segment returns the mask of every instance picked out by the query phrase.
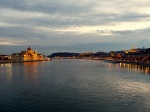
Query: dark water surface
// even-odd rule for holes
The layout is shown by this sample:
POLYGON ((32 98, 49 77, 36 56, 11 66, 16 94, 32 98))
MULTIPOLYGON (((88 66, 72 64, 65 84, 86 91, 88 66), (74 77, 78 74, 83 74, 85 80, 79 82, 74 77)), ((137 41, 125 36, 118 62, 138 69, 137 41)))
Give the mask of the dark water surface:
POLYGON ((0 112, 150 112, 150 79, 149 68, 145 68, 137 66, 133 66, 125 64, 112 64, 99 61, 85 60, 55 60, 48 62, 42 62, 7 64, 1 64, 0 67, 0 112))

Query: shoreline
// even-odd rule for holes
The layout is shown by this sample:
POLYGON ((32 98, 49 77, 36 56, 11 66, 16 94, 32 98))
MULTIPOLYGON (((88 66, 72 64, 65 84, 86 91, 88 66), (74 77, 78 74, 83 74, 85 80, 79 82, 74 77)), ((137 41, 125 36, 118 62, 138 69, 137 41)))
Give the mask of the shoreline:
MULTIPOLYGON (((111 61, 105 60, 98 60, 97 58, 97 61, 101 61, 109 63, 114 63, 112 64, 121 63, 126 64, 137 65, 146 67, 150 67, 150 63, 149 63, 145 64, 147 63, 135 62, 131 62, 127 61, 129 62, 123 61, 122 61, 112 60, 114 61, 110 60, 111 61)), ((46 61, 57 60, 59 59, 52 59, 50 60, 36 60, 22 61, 0 61, 0 64, 4 64, 13 63, 18 63, 31 62, 37 62, 46 61)), ((94 59, 88 59, 89 60, 96 60, 94 59)), ((59 60, 61 60, 60 57, 59 60)), ((76 59, 80 59, 78 58, 76 58, 76 59)), ((86 59, 84 59, 84 60, 88 60, 86 59)), ((81 59, 82 59, 84 58, 80 58, 81 59)), ((65 59, 64 57, 63 59, 65 59)), ((66 57, 66 59, 67 59, 67 58, 66 57)), ((70 58, 69 57, 69 59, 70 59, 70 58)))
POLYGON ((0 64, 5 64, 14 63, 18 63, 31 62, 38 62, 47 61, 51 61, 49 60, 30 60, 28 61, 0 61, 0 64))
MULTIPOLYGON (((71 58, 73 59, 79 59, 88 60, 92 60, 103 61, 104 62, 116 64, 119 63, 127 64, 136 65, 147 67, 150 67, 150 63, 148 64, 149 63, 135 62, 124 61, 112 60, 98 59, 86 58, 71 58)), ((65 60, 70 59, 72 59, 70 58, 54 58, 51 60, 58 60, 67 59, 65 60)))
POLYGON ((122 63, 134 65, 137 65, 146 67, 150 67, 150 64, 143 63, 137 62, 119 62, 122 63))
POLYGON ((125 61, 118 61, 116 60, 110 61, 102 60, 105 62, 112 63, 116 64, 117 63, 129 64, 133 65, 137 65, 146 67, 150 67, 150 63, 139 62, 135 62, 125 61))

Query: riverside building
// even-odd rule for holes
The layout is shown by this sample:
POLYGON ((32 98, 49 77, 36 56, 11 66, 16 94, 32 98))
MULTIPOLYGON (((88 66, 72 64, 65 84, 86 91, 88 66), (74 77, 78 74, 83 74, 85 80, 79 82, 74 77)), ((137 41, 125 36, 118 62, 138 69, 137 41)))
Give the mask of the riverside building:
POLYGON ((42 60, 40 61, 45 60, 45 56, 41 55, 43 54, 38 54, 37 51, 34 50, 30 48, 30 45, 27 50, 23 51, 22 51, 19 53, 13 53, 11 56, 13 61, 39 61, 42 60))

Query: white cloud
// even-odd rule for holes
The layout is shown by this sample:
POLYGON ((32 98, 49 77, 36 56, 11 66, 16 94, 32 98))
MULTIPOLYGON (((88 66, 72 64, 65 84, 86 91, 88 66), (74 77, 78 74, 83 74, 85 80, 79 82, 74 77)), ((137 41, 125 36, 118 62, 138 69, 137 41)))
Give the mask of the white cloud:
POLYGON ((0 27, 7 27, 18 26, 12 23, 8 23, 1 21, 0 22, 0 27))
POLYGON ((22 45, 23 41, 21 41, 9 38, 3 38, 5 37, 1 38, 0 36, 0 45, 22 45))
POLYGON ((58 28, 54 29, 47 27, 48 28, 44 27, 46 28, 42 27, 44 28, 38 28, 41 29, 43 31, 51 31, 62 32, 66 33, 69 32, 85 34, 88 33, 102 33, 102 35, 103 35, 107 34, 106 35, 110 34, 111 35, 113 31, 131 31, 145 29, 150 28, 150 22, 148 21, 141 21, 139 22, 125 22, 115 23, 112 25, 106 25, 108 24, 104 25, 90 26, 84 26, 74 27, 62 28, 58 28))
POLYGON ((1 16, 1 20, 2 18, 11 19, 9 18, 14 19, 23 19, 36 18, 47 17, 47 15, 43 13, 37 12, 29 12, 25 11, 25 12, 17 10, 7 9, 1 9, 0 12, 1 16))

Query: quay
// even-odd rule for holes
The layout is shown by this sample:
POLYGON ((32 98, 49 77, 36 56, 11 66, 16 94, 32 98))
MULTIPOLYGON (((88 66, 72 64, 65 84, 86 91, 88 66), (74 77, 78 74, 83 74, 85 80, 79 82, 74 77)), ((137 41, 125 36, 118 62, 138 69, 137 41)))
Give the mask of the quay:
POLYGON ((50 61, 50 59, 48 60, 33 60, 21 61, 22 60, 18 61, 0 61, 0 64, 4 64, 13 63, 18 63, 31 62, 37 62, 50 61))

